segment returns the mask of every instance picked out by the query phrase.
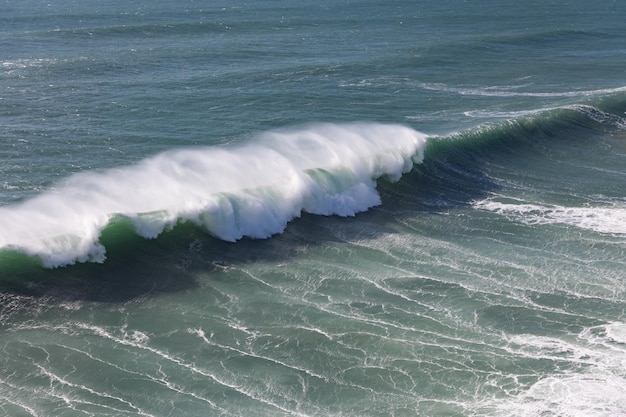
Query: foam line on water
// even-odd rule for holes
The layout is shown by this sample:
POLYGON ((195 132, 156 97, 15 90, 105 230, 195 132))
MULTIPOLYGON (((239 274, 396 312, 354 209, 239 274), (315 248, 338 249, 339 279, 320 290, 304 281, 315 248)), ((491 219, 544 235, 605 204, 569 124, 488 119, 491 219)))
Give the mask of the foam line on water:
MULTIPOLYGON (((179 358, 169 352, 160 350, 145 343, 145 340, 136 340, 131 335, 130 339, 127 335, 120 337, 101 327, 84 323, 77 322, 72 324, 79 329, 91 331, 96 335, 109 340, 119 345, 128 346, 140 350, 151 353, 191 373, 205 378, 217 384, 240 394, 252 400, 291 415, 304 416, 300 412, 293 411, 262 396, 247 387, 239 385, 234 381, 230 381, 208 370, 199 367, 194 364, 179 358)), ((212 405, 222 411, 224 410, 211 402, 212 405)))
POLYGON ((474 202, 473 206, 477 209, 493 212, 513 220, 528 224, 562 224, 607 234, 626 235, 626 203, 619 201, 596 207, 568 207, 556 205, 547 205, 521 202, 517 203, 505 203, 489 198, 484 200, 474 202))
MULTIPOLYGON (((35 364, 39 369, 41 374, 49 378, 51 386, 61 385, 70 389, 72 393, 75 391, 83 391, 94 396, 98 399, 103 400, 111 400, 115 403, 120 404, 128 409, 120 408, 77 398, 70 398, 69 395, 63 396, 63 400, 73 409, 75 404, 82 405, 92 405, 110 410, 115 413, 127 413, 131 410, 139 416, 154 417, 153 415, 145 412, 130 402, 124 399, 105 392, 100 392, 83 385, 74 383, 52 372, 41 365, 35 364)), ((73 394, 71 397, 75 397, 73 394)))
POLYGON ((193 334, 202 340, 205 344, 218 347, 224 350, 236 353, 245 357, 250 357, 273 363, 285 368, 294 370, 327 382, 329 378, 308 369, 299 366, 288 364, 286 362, 264 355, 257 354, 251 351, 247 351, 234 347, 229 346, 212 341, 211 337, 207 337, 205 332, 201 329, 187 329, 188 333, 193 334))
POLYGON ((515 90, 519 86, 502 87, 467 88, 447 85, 442 83, 423 83, 418 86, 426 90, 449 92, 464 95, 494 97, 546 97, 550 98, 559 97, 583 97, 605 95, 623 92, 626 91, 626 86, 589 90, 560 91, 546 92, 541 92, 521 91, 515 90))
POLYGON ((41 195, 19 204, 0 208, 0 249, 16 250, 41 259, 44 266, 53 267, 80 262, 103 262, 106 257, 104 247, 98 242, 101 232, 116 215, 132 220, 138 234, 147 238, 154 238, 180 221, 193 221, 218 238, 234 241, 243 237, 264 238, 283 231, 288 222, 305 211, 313 214, 351 216, 381 203, 375 187, 377 178, 386 177, 394 181, 422 160, 426 136, 405 126, 368 123, 347 124, 319 124, 267 132, 240 146, 223 148, 203 147, 168 151, 146 159, 135 165, 97 172, 90 171, 74 175, 41 195))

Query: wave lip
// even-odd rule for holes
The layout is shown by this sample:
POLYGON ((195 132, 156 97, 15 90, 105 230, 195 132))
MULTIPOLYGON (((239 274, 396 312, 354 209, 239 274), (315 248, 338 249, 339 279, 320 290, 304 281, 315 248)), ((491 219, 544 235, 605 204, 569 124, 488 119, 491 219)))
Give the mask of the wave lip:
POLYGON ((132 221, 138 234, 147 238, 154 238, 180 221, 192 221, 220 239, 234 241, 243 237, 264 238, 283 231, 288 222, 305 211, 313 214, 350 216, 381 203, 376 188, 376 179, 384 176, 395 182, 416 163, 422 162, 426 136, 407 127, 369 123, 319 124, 264 133, 245 145, 227 148, 208 147, 168 151, 146 159, 135 165, 98 172, 85 172, 72 176, 53 189, 20 204, 0 208, 0 249, 16 251, 40 258, 45 267, 55 267, 80 262, 102 262, 106 259, 105 248, 98 242, 101 232, 114 217, 122 216, 132 221))

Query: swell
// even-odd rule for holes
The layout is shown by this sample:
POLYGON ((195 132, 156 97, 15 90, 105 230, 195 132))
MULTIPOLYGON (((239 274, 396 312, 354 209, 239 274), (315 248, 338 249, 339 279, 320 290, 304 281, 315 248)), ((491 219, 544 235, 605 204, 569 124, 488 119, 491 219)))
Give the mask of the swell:
POLYGON ((554 143, 556 138, 565 138, 568 146, 579 140, 587 141, 590 136, 619 134, 626 130, 626 119, 625 115, 626 103, 624 94, 616 94, 610 97, 605 97, 592 104, 580 104, 524 113, 519 116, 488 124, 464 131, 452 133, 444 136, 432 137, 429 143, 427 157, 438 157, 439 152, 452 153, 461 153, 468 156, 479 156, 474 153, 487 154, 502 151, 511 152, 528 146, 541 148, 554 143))
POLYGON ((189 36, 223 33, 231 28, 224 22, 224 16, 206 11, 193 11, 194 20, 190 21, 188 15, 176 11, 177 15, 172 19, 171 13, 166 16, 158 15, 147 17, 137 14, 82 14, 80 21, 74 16, 70 14, 42 14, 38 16, 13 16, 10 20, 4 18, 3 22, 9 27, 13 27, 17 35, 7 32, 8 36, 32 36, 73 38, 88 37, 92 39, 139 39, 149 37, 189 36), (120 22, 120 24, 110 24, 110 22, 120 22), (56 23, 50 28, 50 22, 56 23))

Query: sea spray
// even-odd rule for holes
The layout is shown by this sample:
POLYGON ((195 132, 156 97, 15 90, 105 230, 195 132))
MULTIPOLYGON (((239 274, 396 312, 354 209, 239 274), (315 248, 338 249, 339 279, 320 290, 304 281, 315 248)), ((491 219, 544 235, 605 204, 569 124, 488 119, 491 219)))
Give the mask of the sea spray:
POLYGON ((98 241, 103 228, 116 216, 131 219, 139 236, 154 238, 180 221, 191 221, 201 226, 214 236, 229 241, 235 241, 243 237, 264 238, 283 231, 288 222, 305 211, 313 214, 350 216, 379 204, 380 198, 375 188, 377 178, 386 177, 394 181, 422 160, 426 136, 404 126, 367 123, 319 124, 263 133, 245 145, 221 148, 205 147, 171 150, 146 159, 135 165, 97 172, 91 171, 74 175, 39 196, 19 204, 0 208, 0 249, 22 252, 39 258, 45 267, 55 267, 80 262, 103 262, 106 258, 105 249, 98 241))

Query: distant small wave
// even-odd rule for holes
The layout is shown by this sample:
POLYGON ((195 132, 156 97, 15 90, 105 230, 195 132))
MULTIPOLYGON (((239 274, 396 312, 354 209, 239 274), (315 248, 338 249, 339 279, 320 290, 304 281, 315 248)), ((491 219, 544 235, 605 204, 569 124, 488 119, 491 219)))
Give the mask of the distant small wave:
POLYGON ((614 202, 610 205, 582 207, 570 207, 554 205, 548 205, 519 202, 507 203, 488 198, 484 200, 474 202, 473 206, 477 209, 494 212, 513 220, 528 224, 562 224, 607 234, 626 235, 626 202, 614 202))
POLYGON ((496 87, 490 88, 486 87, 480 88, 467 88, 456 86, 451 86, 439 83, 423 83, 418 86, 426 90, 451 92, 462 95, 497 97, 547 97, 551 98, 566 97, 577 97, 598 96, 622 92, 626 92, 626 86, 611 88, 591 90, 558 91, 548 92, 540 92, 522 91, 496 87))

